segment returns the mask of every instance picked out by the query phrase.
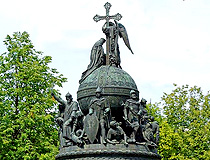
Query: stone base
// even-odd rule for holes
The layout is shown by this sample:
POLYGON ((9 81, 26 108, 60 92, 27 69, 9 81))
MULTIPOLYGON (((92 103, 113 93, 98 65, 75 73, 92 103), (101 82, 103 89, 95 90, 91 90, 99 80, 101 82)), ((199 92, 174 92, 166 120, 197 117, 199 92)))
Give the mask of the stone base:
POLYGON ((123 160, 160 160, 161 156, 156 153, 149 151, 147 147, 144 145, 135 145, 130 144, 127 146, 120 144, 115 145, 107 144, 106 146, 99 144, 90 144, 92 145, 87 145, 82 148, 80 148, 76 146, 65 147, 61 149, 59 153, 56 157, 56 160, 68 160, 72 159, 83 160, 100 160, 104 159, 123 160))

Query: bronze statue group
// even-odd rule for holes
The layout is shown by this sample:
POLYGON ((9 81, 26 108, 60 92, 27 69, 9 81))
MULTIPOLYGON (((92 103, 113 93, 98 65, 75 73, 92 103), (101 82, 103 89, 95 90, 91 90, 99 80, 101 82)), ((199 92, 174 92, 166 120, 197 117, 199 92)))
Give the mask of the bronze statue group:
MULTIPOLYGON (((133 144, 137 145, 144 144, 148 146, 156 148, 159 140, 159 126, 152 116, 148 115, 146 108, 146 100, 142 98, 140 102, 136 91, 130 89, 130 98, 126 99, 125 102, 121 102, 114 114, 112 112, 112 107, 109 102, 103 94, 103 88, 98 87, 95 92, 95 97, 91 97, 91 100, 87 107, 89 112, 83 114, 77 102, 73 100, 71 93, 66 93, 66 102, 52 93, 52 96, 60 103, 59 108, 59 113, 57 118, 57 122, 60 127, 59 136, 60 134, 60 147, 62 148, 68 146, 78 146, 94 144, 100 144, 105 145, 109 144, 113 145, 118 144, 122 144, 126 145, 133 144)), ((116 21, 119 20, 123 17, 118 13, 113 16, 108 15, 111 4, 107 2, 104 6, 106 10, 106 16, 102 16, 96 15, 93 19, 97 22, 101 20, 106 20, 106 22, 101 29, 106 36, 106 40, 103 38, 99 39, 92 47, 90 58, 90 63, 87 68, 83 73, 79 82, 80 84, 97 69, 104 65, 115 67, 122 69, 118 41, 118 37, 122 38, 125 44, 131 52, 133 54, 129 41, 127 32, 125 28, 122 24, 116 21), (106 55, 104 52, 103 45, 106 41, 106 55), (110 19, 114 19, 114 23, 109 21, 110 19)))
POLYGON ((69 93, 66 94, 66 102, 52 93, 52 95, 59 103, 59 113, 56 120, 60 128, 59 132, 60 140, 60 147, 89 145, 90 144, 100 144, 104 145, 111 144, 113 145, 118 144, 122 144, 126 145, 133 144, 144 144, 150 147, 156 148, 158 144, 159 138, 159 126, 152 116, 148 115, 146 108, 146 100, 142 98, 139 102, 136 92, 133 90, 130 91, 130 98, 125 101, 121 103, 120 109, 123 111, 122 122, 118 122, 115 117, 120 115, 111 115, 111 108, 109 103, 103 96, 102 92, 102 88, 98 87, 95 92, 95 98, 93 98, 88 106, 89 110, 88 114, 84 115, 81 110, 77 102, 73 100, 72 95, 69 93))

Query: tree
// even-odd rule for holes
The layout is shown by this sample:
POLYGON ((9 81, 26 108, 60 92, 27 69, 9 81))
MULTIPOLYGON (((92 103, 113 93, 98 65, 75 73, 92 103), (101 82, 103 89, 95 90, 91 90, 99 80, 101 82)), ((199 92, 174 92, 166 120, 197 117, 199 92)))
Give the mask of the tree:
POLYGON ((149 115, 153 116, 156 121, 160 123, 163 121, 163 117, 161 113, 161 108, 160 110, 161 106, 160 108, 160 103, 157 103, 151 104, 151 101, 150 103, 146 105, 146 110, 147 110, 149 115))
POLYGON ((209 118, 210 112, 210 96, 209 91, 205 96, 202 92, 201 88, 195 86, 190 88, 187 84, 180 87, 178 87, 174 84, 177 88, 172 91, 172 93, 168 94, 165 93, 161 100, 163 100, 162 104, 165 117, 163 121, 161 122, 160 127, 160 142, 159 151, 162 156, 166 159, 181 159, 198 160, 196 159, 202 160, 206 160, 210 159, 210 116, 209 118))
POLYGON ((0 55, 0 159, 53 159, 58 152, 58 139, 57 132, 54 120, 55 112, 54 106, 55 104, 50 94, 51 93, 50 89, 55 85, 61 87, 62 83, 66 81, 62 74, 59 74, 56 69, 52 69, 48 65, 51 61, 51 56, 42 56, 42 53, 35 50, 27 32, 19 33, 21 32, 16 32, 11 36, 7 36, 4 42, 8 51, 0 55))

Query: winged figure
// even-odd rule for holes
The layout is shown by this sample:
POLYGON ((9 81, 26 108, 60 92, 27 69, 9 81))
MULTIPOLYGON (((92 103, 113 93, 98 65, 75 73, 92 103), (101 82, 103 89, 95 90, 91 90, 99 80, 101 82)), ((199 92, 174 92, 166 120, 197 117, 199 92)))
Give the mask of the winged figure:
POLYGON ((134 54, 132 50, 129 42, 128 35, 126 29, 122 24, 117 22, 118 21, 113 21, 116 23, 111 22, 110 21, 108 26, 106 22, 103 26, 102 29, 102 30, 106 35, 108 37, 109 47, 109 57, 110 65, 112 65, 121 68, 120 63, 121 63, 119 47, 118 43, 118 39, 119 37, 122 38, 125 44, 131 52, 133 54, 134 54))
MULTIPOLYGON (((131 48, 129 41, 127 32, 125 27, 120 23, 118 23, 119 31, 119 35, 121 39, 122 37, 125 44, 131 52, 133 54, 134 54, 131 48)), ((117 23, 116 20, 115 23, 117 23)))

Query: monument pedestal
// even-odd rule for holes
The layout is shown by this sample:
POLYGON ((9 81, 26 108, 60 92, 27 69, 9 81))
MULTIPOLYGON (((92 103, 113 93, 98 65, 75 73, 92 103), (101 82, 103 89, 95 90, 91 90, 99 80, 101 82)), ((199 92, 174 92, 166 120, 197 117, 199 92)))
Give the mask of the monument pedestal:
POLYGON ((56 160, 70 160, 74 159, 81 160, 103 160, 107 159, 114 160, 160 160, 161 156, 156 153, 149 151, 146 145, 140 145, 130 144, 127 146, 123 144, 118 144, 114 145, 108 144, 106 146, 101 144, 90 144, 92 145, 87 145, 82 148, 75 146, 65 147, 61 149, 59 153, 56 157, 56 160))

